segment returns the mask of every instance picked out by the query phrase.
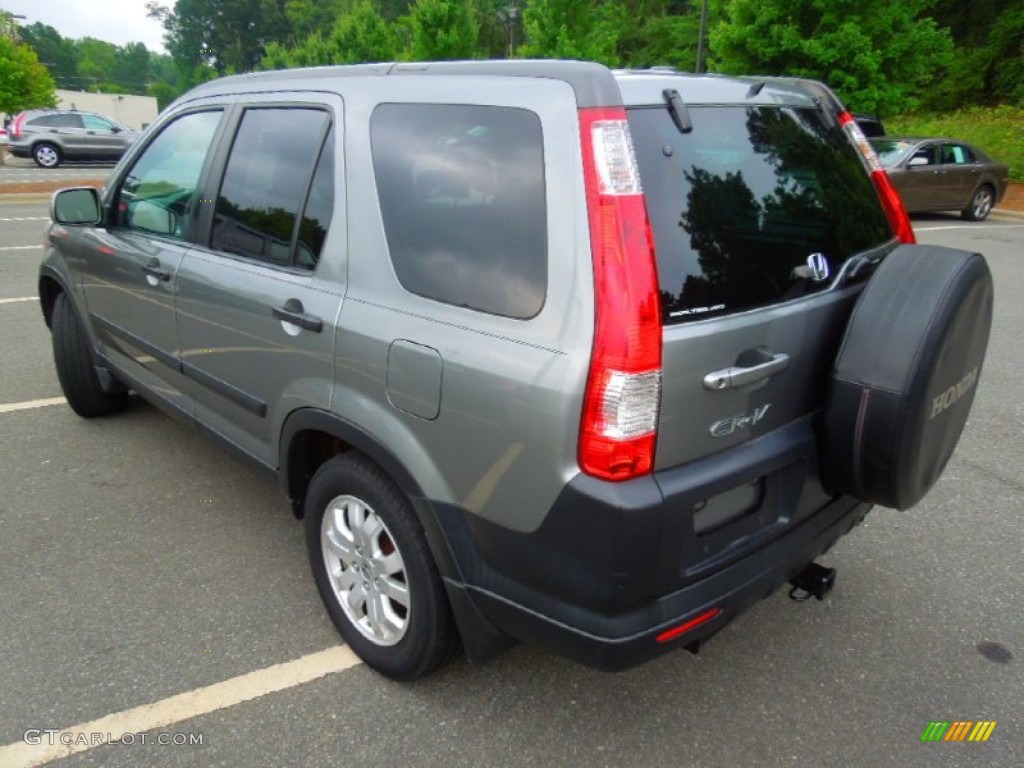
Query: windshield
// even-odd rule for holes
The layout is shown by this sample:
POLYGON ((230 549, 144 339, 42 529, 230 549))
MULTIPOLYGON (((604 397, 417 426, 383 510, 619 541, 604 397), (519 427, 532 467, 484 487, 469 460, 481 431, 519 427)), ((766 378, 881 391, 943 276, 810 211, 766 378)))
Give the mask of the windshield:
POLYGON ((871 143, 877 154, 882 165, 887 168, 894 166, 901 162, 914 147, 916 143, 904 140, 887 139, 873 139, 871 143))
POLYGON ((793 299, 827 287, 830 282, 820 271, 822 256, 828 273, 834 275, 850 256, 892 240, 892 231, 862 160, 842 129, 816 109, 774 106, 689 106, 694 130, 681 134, 665 106, 631 108, 629 119, 655 242, 664 321, 676 324, 793 299), (818 280, 808 279, 811 256, 818 267, 818 280))

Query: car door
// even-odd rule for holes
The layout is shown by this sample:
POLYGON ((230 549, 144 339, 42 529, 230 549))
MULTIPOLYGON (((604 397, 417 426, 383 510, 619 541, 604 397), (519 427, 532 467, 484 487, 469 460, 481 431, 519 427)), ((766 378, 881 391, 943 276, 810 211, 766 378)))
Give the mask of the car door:
POLYGON ((80 159, 86 150, 84 139, 85 134, 81 118, 78 113, 68 112, 64 113, 57 113, 49 117, 45 131, 67 159, 80 159))
POLYGON ((101 351, 128 379, 154 393, 175 410, 192 413, 182 375, 175 321, 175 274, 189 246, 186 239, 199 203, 196 193, 222 118, 223 108, 213 107, 183 113, 166 122, 112 185, 105 200, 106 226, 89 230, 82 238, 81 276, 88 309, 98 335, 101 351))
POLYGON ((933 210, 944 206, 946 202, 946 195, 943 189, 942 172, 940 168, 938 146, 933 143, 926 143, 917 148, 902 164, 898 189, 908 210, 917 211, 933 210))
POLYGON ((950 196, 949 205, 961 208, 968 206, 981 177, 981 167, 968 146, 958 143, 950 142, 942 146, 943 166, 946 171, 946 179, 949 189, 950 196))
POLYGON ((182 347, 183 369, 193 396, 197 421, 266 465, 276 466, 275 438, 288 411, 300 405, 328 408, 333 378, 334 327, 344 292, 344 232, 336 177, 342 154, 334 152, 341 128, 341 101, 314 104, 249 102, 243 105, 232 127, 233 140, 208 211, 203 244, 188 252, 178 271, 177 325, 182 347))
POLYGON ((97 115, 91 114, 82 114, 81 118, 83 123, 84 129, 82 156, 97 159, 115 159, 121 156, 129 144, 122 129, 109 121, 97 115))

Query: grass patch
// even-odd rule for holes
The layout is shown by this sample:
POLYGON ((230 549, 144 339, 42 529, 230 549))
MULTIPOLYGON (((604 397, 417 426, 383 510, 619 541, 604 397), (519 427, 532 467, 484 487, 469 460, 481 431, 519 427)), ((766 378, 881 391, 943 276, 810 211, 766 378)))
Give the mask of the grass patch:
POLYGON ((1024 108, 1004 105, 993 108, 969 107, 952 113, 906 115, 889 118, 884 121, 887 133, 896 136, 900 135, 957 139, 976 145, 996 160, 1010 165, 1010 177, 1018 181, 1024 181, 1024 108))

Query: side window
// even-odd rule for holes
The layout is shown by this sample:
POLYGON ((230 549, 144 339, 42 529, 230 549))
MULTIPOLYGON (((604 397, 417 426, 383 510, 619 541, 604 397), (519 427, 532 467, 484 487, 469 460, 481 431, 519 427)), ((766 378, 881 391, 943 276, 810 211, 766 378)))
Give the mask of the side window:
POLYGON ((404 104, 382 104, 375 109, 370 122, 373 162, 381 212, 392 264, 399 281, 410 292, 448 304, 519 319, 534 317, 544 304, 547 282, 547 231, 542 130, 537 114, 523 109, 489 106, 404 104))
POLYGON ((82 119, 78 114, 62 113, 51 116, 49 124, 51 127, 66 128, 82 128, 82 119))
POLYGON ((328 134, 315 171, 308 199, 300 222, 296 258, 296 265, 313 270, 318 262, 332 217, 334 205, 334 134, 332 129, 328 134))
POLYGON ((952 158, 951 162, 958 164, 970 164, 975 162, 975 158, 969 148, 963 145, 949 145, 949 147, 952 158))
POLYGON ((27 125, 34 127, 53 127, 54 125, 53 121, 55 116, 53 115, 43 115, 27 121, 27 125))
POLYGON ((920 166, 936 165, 938 161, 935 145, 925 145, 917 150, 911 157, 909 161, 909 165, 920 166))
POLYGON ((112 131, 114 127, 110 122, 95 115, 87 114, 81 116, 84 126, 88 130, 96 130, 108 132, 112 131))
POLYGON ((284 266, 295 264, 310 268, 316 265, 333 207, 333 152, 330 144, 320 153, 330 118, 326 111, 304 108, 255 108, 245 111, 233 144, 216 204, 211 248, 284 266), (295 227, 320 159, 301 226, 295 227))
POLYGON ((184 238, 191 217, 199 205, 196 194, 200 174, 222 113, 218 110, 186 114, 169 124, 148 144, 124 178, 115 201, 115 223, 129 229, 180 239, 184 238))

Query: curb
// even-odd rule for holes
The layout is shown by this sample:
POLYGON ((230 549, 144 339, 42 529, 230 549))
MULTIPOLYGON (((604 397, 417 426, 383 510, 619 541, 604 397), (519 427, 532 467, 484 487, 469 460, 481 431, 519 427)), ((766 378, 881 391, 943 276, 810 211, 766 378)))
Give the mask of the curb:
POLYGON ((1024 220, 1024 211, 1011 210, 999 208, 998 207, 992 210, 991 216, 998 218, 1007 218, 1013 220, 1024 220))

